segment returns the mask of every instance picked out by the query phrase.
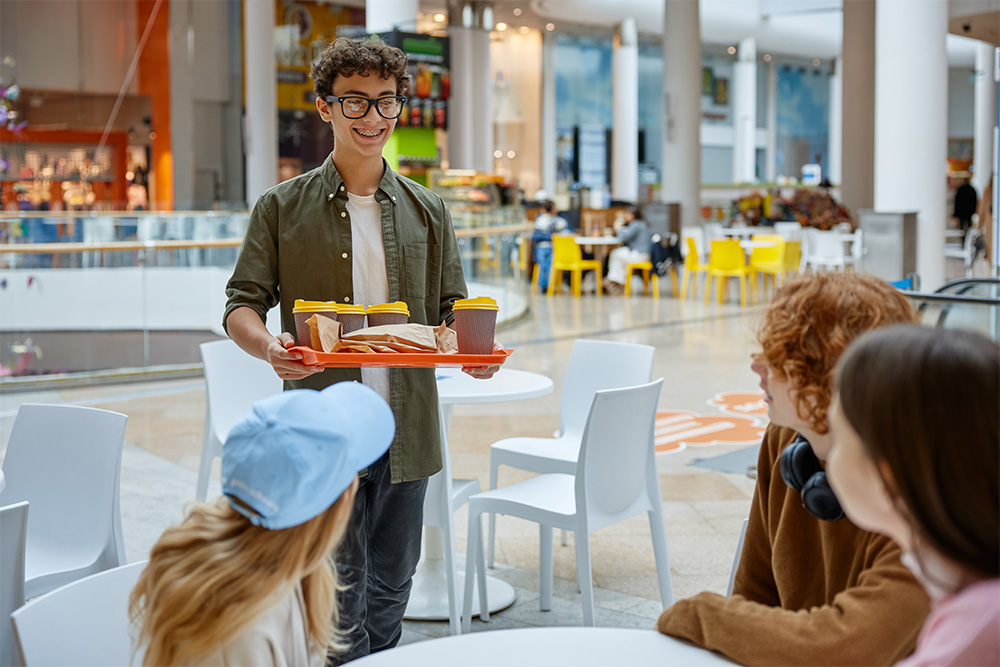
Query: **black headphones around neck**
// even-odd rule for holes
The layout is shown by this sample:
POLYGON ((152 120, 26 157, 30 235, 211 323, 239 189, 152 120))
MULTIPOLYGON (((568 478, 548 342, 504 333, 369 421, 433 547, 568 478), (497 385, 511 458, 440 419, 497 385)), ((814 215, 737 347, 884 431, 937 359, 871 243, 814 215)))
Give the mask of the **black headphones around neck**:
POLYGON ((802 435, 798 435, 782 452, 779 458, 780 473, 784 482, 791 488, 800 492, 803 505, 810 514, 822 520, 833 521, 843 518, 844 514, 837 498, 829 484, 825 473, 809 442, 802 435))

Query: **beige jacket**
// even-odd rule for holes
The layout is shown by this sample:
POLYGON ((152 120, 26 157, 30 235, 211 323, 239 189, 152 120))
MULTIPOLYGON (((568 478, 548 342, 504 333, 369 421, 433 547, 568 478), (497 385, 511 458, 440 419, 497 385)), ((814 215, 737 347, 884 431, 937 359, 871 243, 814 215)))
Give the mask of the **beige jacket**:
POLYGON ((300 585, 296 585, 293 591, 279 603, 271 608, 245 629, 233 641, 191 665, 216 666, 296 666, 323 667, 326 660, 326 653, 318 651, 309 640, 304 599, 300 585))

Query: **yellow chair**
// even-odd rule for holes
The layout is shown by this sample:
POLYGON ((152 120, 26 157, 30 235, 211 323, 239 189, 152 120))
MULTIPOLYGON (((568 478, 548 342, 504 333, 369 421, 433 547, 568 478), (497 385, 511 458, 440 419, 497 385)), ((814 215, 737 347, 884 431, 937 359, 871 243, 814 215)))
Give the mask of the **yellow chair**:
POLYGON ((711 292, 711 284, 713 275, 716 279, 716 290, 719 303, 723 303, 723 294, 727 278, 734 277, 739 278, 741 306, 746 306, 746 279, 749 274, 749 268, 746 263, 744 251, 737 239, 712 239, 706 285, 705 303, 708 304, 711 292))
POLYGON ((766 288, 766 276, 771 275, 772 285, 775 289, 786 270, 786 263, 784 257, 786 250, 786 242, 783 236, 777 235, 753 235, 752 240, 772 243, 775 245, 768 247, 756 247, 752 249, 749 262, 751 293, 756 297, 758 293, 757 276, 763 276, 766 288))
POLYGON ((784 261, 785 267, 785 273, 792 272, 798 273, 800 267, 802 251, 800 241, 785 241, 784 261))
POLYGON ((708 271, 710 265, 701 263, 693 237, 687 237, 686 240, 687 253, 684 260, 684 272, 681 289, 681 300, 686 299, 689 277, 694 274, 692 294, 697 299, 697 288, 698 274, 708 271))
MULTIPOLYGON (((655 298, 659 298, 659 286, 658 275, 653 269, 652 261, 640 261, 626 264, 626 271, 624 291, 625 296, 631 296, 631 290, 632 276, 634 271, 640 271, 641 273, 644 286, 644 293, 649 293, 651 285, 652 295, 655 298)), ((676 271, 672 265, 669 269, 672 282, 673 294, 675 298, 678 296, 678 288, 676 271)))
POLYGON ((580 247, 572 236, 562 235, 552 235, 553 253, 550 277, 547 291, 547 295, 552 295, 560 289, 563 271, 569 271, 572 275, 572 292, 575 297, 579 297, 581 293, 582 271, 587 270, 594 270, 596 279, 596 288, 597 294, 602 294, 602 264, 597 260, 583 260, 580 247))

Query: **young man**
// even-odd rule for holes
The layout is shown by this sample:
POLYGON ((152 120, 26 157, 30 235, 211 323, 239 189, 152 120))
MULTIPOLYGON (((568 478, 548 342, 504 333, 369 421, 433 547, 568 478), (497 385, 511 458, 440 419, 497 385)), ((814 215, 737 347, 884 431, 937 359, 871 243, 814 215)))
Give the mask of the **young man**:
POLYGON ((337 558, 342 583, 349 585, 340 597, 343 627, 353 629, 347 638, 354 646, 346 653, 330 657, 340 663, 396 645, 401 634, 401 622, 420 552, 423 501, 428 477, 442 468, 434 369, 326 369, 305 365, 294 350, 292 305, 295 299, 334 300, 340 303, 372 304, 405 300, 413 323, 435 325, 453 320, 452 303, 468 294, 449 211, 439 196, 390 170, 381 155, 400 112, 407 81, 405 53, 378 40, 340 38, 331 44, 311 65, 318 113, 333 128, 334 151, 321 167, 267 190, 255 204, 234 273, 228 284, 224 325, 231 338, 247 352, 270 363, 287 387, 320 389, 339 381, 362 381, 389 402, 397 423, 396 436, 387 454, 367 469, 357 494, 351 522, 337 558), (283 334, 273 337, 264 326, 267 311, 280 303, 283 334))
POLYGON ((900 547, 884 536, 862 530, 842 517, 838 502, 826 482, 822 465, 833 443, 826 423, 837 361, 849 343, 865 331, 892 324, 918 321, 905 296, 877 278, 855 273, 826 273, 791 280, 779 291, 768 311, 759 335, 763 351, 754 358, 752 369, 760 376, 771 421, 760 450, 757 482, 732 598, 706 592, 678 602, 660 615, 658 630, 719 652, 741 664, 836 665, 884 665, 896 663, 913 651, 921 625, 929 611, 929 601, 921 586, 900 561, 900 547))

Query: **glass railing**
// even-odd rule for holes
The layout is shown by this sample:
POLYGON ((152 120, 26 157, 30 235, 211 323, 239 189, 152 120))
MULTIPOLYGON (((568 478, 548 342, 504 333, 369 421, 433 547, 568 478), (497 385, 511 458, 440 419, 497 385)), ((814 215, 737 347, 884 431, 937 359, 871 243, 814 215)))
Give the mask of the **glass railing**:
POLYGON ((964 278, 947 283, 933 293, 903 291, 919 309, 923 324, 930 326, 968 329, 981 333, 1000 343, 1000 278, 964 278))
MULTIPOLYGON (((225 336, 220 324, 225 302, 225 285, 231 275, 247 223, 248 212, 0 213, 0 391, 55 382, 63 383, 129 376, 171 375, 199 372, 199 343, 225 336)), ((517 319, 527 311, 529 283, 525 276, 521 241, 531 225, 518 224, 456 231, 471 296, 493 296, 500 306, 498 325, 517 319)), ((278 312, 274 308, 268 322, 269 330, 280 331, 278 312)))

